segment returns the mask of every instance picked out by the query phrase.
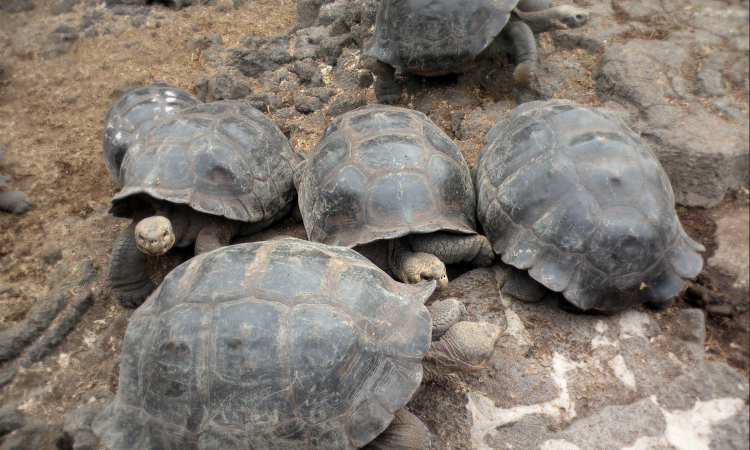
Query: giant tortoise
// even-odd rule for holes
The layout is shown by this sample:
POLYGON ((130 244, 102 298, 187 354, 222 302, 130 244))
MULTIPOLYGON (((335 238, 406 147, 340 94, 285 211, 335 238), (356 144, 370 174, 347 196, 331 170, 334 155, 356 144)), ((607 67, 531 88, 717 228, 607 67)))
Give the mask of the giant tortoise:
POLYGON ((352 249, 290 239, 229 246, 196 257, 174 269, 144 305, 131 317, 123 342, 117 398, 96 419, 92 427, 109 450, 196 449, 327 449, 430 449, 430 433, 417 418, 403 408, 423 380, 447 373, 472 372, 481 369, 493 353, 500 329, 487 323, 457 322, 437 341, 431 342, 433 319, 423 303, 435 289, 435 282, 414 286, 398 283, 352 249))
POLYGON ((475 194, 468 168, 458 148, 442 131, 423 114, 413 110, 381 105, 368 105, 345 114, 329 123, 308 160, 299 166, 295 176, 299 197, 299 205, 308 238, 312 241, 355 248, 384 270, 390 269, 399 279, 409 284, 437 280, 439 290, 447 286, 446 264, 464 261, 480 266, 490 266, 495 256, 487 239, 477 233, 475 223, 475 194))
POLYGON ((401 88, 395 77, 395 69, 423 76, 434 76, 466 72, 476 65, 477 61, 501 52, 510 54, 515 58, 516 66, 514 76, 517 83, 527 84, 534 73, 537 64, 536 33, 557 29, 578 28, 588 22, 588 12, 571 6, 552 7, 548 0, 383 0, 378 8, 374 36, 365 44, 364 54, 377 59, 375 93, 380 103, 393 103, 399 100, 401 88))
POLYGON ((111 214, 133 219, 132 223, 120 233, 113 246, 109 276, 115 298, 124 306, 136 307, 150 294, 154 287, 146 272, 146 255, 162 255, 173 246, 182 247, 195 243, 195 253, 199 254, 227 244, 233 236, 251 234, 261 230, 288 213, 295 199, 293 172, 300 157, 292 148, 287 139, 271 120, 253 108, 236 103, 224 101, 194 106, 161 122, 128 150, 121 166, 123 189, 112 200, 111 214))
POLYGON ((553 291, 561 292, 570 303, 581 310, 618 311, 643 302, 660 309, 671 305, 673 296, 684 286, 684 279, 696 276, 701 269, 704 247, 687 236, 676 215, 671 185, 657 158, 644 141, 611 112, 581 105, 565 100, 526 103, 513 110, 507 119, 490 130, 476 167, 477 215, 489 240, 504 262, 528 271, 531 277, 553 291))
POLYGON ((158 82, 149 85, 135 87, 122 94, 106 114, 102 142, 103 155, 106 168, 118 186, 122 187, 122 180, 120 176, 120 167, 128 149, 161 121, 184 109, 201 104, 199 100, 184 90, 163 82, 158 82))

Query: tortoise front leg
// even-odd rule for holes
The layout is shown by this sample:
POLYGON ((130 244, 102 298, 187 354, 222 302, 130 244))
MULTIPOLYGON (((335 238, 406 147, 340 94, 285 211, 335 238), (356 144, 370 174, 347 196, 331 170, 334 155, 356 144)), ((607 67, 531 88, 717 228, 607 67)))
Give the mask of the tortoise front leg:
POLYGON ((204 253, 229 245, 230 240, 239 232, 239 224, 233 221, 217 219, 209 221, 199 232, 196 238, 195 245, 195 254, 198 255, 204 253))
POLYGON ((434 233, 410 235, 410 243, 413 251, 427 253, 437 256, 444 264, 453 264, 459 262, 469 262, 478 267, 488 267, 492 265, 495 255, 491 245, 486 237, 481 235, 465 235, 450 233, 436 232, 434 233))
POLYGON ((535 37, 531 29, 526 23, 516 20, 511 20, 502 31, 507 36, 511 43, 516 64, 514 72, 514 78, 516 82, 521 85, 527 85, 535 73, 537 61, 537 50, 535 37))
POLYGON ((400 99, 402 88, 400 84, 395 77, 395 69, 391 66, 383 62, 378 60, 376 64, 377 78, 375 83, 374 90, 378 102, 386 104, 390 104, 397 103, 400 99))
POLYGON ((112 290, 113 295, 120 305, 133 308, 141 305, 155 288, 147 273, 147 255, 140 251, 136 244, 135 229, 137 223, 135 219, 130 225, 121 232, 115 241, 112 250, 108 277, 112 290))
POLYGON ((395 412, 394 418, 389 426, 378 436, 361 450, 430 450, 432 447, 432 438, 430 432, 420 419, 404 409, 395 412))
POLYGON ((422 361, 424 373, 423 379, 427 381, 448 373, 469 373, 481 370, 494 353, 494 347, 501 335, 500 327, 487 323, 479 323, 463 321, 455 324, 437 341, 432 342, 428 351, 422 361))

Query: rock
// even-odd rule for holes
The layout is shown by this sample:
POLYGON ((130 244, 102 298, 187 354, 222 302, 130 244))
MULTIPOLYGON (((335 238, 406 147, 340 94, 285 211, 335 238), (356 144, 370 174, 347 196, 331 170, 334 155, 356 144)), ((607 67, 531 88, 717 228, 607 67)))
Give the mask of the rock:
POLYGON ((94 28, 93 27, 86 29, 84 32, 84 37, 87 38, 93 38, 98 36, 99 34, 97 30, 94 28))
POLYGON ((0 9, 1 9, 9 13, 15 13, 25 11, 29 11, 33 9, 34 5, 30 1, 26 0, 0 0, 0 9))
POLYGON ((734 316, 734 307, 729 304, 711 304, 706 307, 706 310, 709 316, 720 317, 728 317, 730 318, 734 316))
POLYGON ((98 450, 100 447, 100 440, 93 432, 91 426, 95 418, 114 400, 115 396, 112 392, 104 390, 88 390, 82 395, 81 399, 76 405, 75 409, 65 415, 55 443, 57 450, 98 450))
POLYGON ((328 103, 331 98, 336 94, 336 90, 329 88, 313 88, 306 91, 307 94, 317 98, 324 103, 328 103))
POLYGON ((337 1, 333 3, 322 4, 319 8, 316 18, 312 26, 327 26, 331 24, 336 20, 342 18, 345 12, 347 4, 347 1, 337 1))
POLYGON ((605 316, 566 313, 557 305, 562 296, 552 292, 533 304, 516 301, 497 289, 506 281, 504 265, 498 264, 489 269, 474 269, 452 280, 447 289, 433 294, 432 301, 453 297, 464 303, 471 321, 488 321, 504 328, 504 337, 483 371, 441 378, 426 384, 410 403, 409 408, 425 422, 438 440, 437 448, 522 448, 552 450, 655 448, 663 444, 673 444, 683 430, 675 428, 673 419, 687 420, 688 428, 707 421, 701 435, 708 436, 715 425, 739 413, 748 397, 748 385, 725 363, 706 365, 704 345, 705 335, 703 311, 683 310, 672 313, 632 310, 605 316), (663 441, 649 441, 653 437, 663 441))
POLYGON ((230 100, 242 98, 250 94, 251 90, 249 86, 243 82, 243 75, 236 69, 232 67, 221 67, 216 74, 209 79, 206 88, 206 92, 205 101, 208 102, 220 100, 230 100))
POLYGON ((72 46, 79 40, 78 32, 73 28, 66 25, 61 25, 54 29, 47 37, 45 45, 41 52, 44 59, 51 59, 63 54, 67 54, 72 46))
POLYGON ((333 0, 297 0, 297 10, 300 22, 303 27, 309 27, 315 23, 321 6, 333 2, 333 0))
POLYGON ((42 332, 48 328, 50 324, 65 306, 67 302, 64 294, 57 292, 49 295, 32 306, 24 320, 15 324, 7 330, 0 332, 0 362, 14 358, 22 352, 27 344, 36 339, 42 332))
POLYGON ((45 421, 25 414, 23 414, 23 423, 21 427, 14 430, 5 436, 0 446, 0 450, 27 450, 40 448, 40 445, 49 427, 45 421))
POLYGON ((18 410, 16 405, 13 405, 0 409, 0 437, 23 426, 24 422, 23 414, 18 410))
POLYGON ((294 96, 294 101, 295 109, 302 113, 310 113, 322 109, 323 104, 319 98, 303 95, 299 94, 294 96))
POLYGON ((0 371, 0 388, 1 388, 9 383, 17 373, 19 369, 15 366, 8 366, 0 371))
POLYGON ((245 40, 242 48, 233 50, 229 57, 229 64, 240 70, 245 76, 257 78, 266 71, 275 71, 282 65, 287 64, 292 61, 292 55, 288 53, 289 41, 289 37, 285 35, 277 35, 264 38, 258 38, 252 37, 245 40))
POLYGON ((278 110, 274 113, 273 119, 276 124, 288 137, 291 132, 291 122, 298 118, 302 115, 293 107, 286 107, 278 110))
POLYGON ((600 64, 593 74, 597 92, 605 103, 605 107, 616 113, 647 142, 661 162, 671 181, 677 202, 688 206, 713 207, 721 201, 727 191, 748 183, 748 157, 750 150, 745 131, 734 123, 725 121, 707 111, 699 102, 679 96, 680 87, 672 88, 672 79, 681 78, 683 71, 690 63, 690 57, 684 50, 672 43, 659 41, 645 41, 635 39, 624 44, 612 43, 605 48, 600 64), (687 108, 679 109, 671 105, 678 99, 689 104, 687 108), (716 134, 712 130, 721 129, 722 133, 716 134))
POLYGON ((336 117, 366 104, 366 95, 364 91, 358 92, 343 92, 339 93, 328 108, 326 109, 325 114, 330 117, 336 117))
MULTIPOLYGON (((111 11, 113 16, 129 16, 144 15, 148 15, 150 12, 149 8, 144 7, 138 8, 118 6, 111 9, 111 11)), ((132 3, 135 4, 145 4, 142 2, 138 3, 132 3)))
POLYGON ((374 77, 370 71, 366 70, 358 71, 358 89, 365 89, 371 86, 374 82, 374 77))
POLYGON ((670 329, 670 333, 685 341, 692 342, 703 346, 706 338, 705 319, 702 311, 697 309, 685 309, 672 314, 674 326, 670 329))
POLYGON ((349 33, 338 36, 325 38, 320 42, 319 49, 319 54, 324 63, 334 66, 341 55, 344 48, 353 44, 354 42, 350 33, 349 33))
POLYGON ((740 200, 735 203, 714 211, 713 215, 716 223, 716 239, 717 247, 714 254, 707 262, 709 267, 718 269, 727 274, 733 279, 733 287, 747 291, 750 286, 750 269, 747 256, 750 251, 750 247, 747 237, 750 232, 750 209, 746 200, 740 200))
POLYGON ((135 28, 139 28, 145 23, 146 19, 144 16, 138 16, 131 18, 131 25, 135 28))
POLYGON ((709 448, 716 450, 740 450, 748 448, 748 435, 750 435, 750 412, 747 403, 740 413, 731 416, 723 420, 716 422, 712 427, 710 436, 709 448))
POLYGON ((324 85, 324 84, 320 70, 315 66, 309 63, 297 61, 291 66, 290 71, 298 75, 301 82, 311 87, 319 87, 324 85))
POLYGON ((67 13, 72 11, 74 6, 80 3, 81 0, 59 0, 54 3, 50 6, 50 11, 53 15, 57 15, 67 13))

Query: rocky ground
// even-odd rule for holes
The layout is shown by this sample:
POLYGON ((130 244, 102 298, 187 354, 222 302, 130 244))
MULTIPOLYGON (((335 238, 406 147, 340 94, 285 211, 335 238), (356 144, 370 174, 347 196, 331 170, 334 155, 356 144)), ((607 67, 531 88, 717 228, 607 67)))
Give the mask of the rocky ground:
MULTIPOLYGON (((641 449, 748 448, 748 92, 748 2, 682 0, 576 0, 593 15, 586 27, 540 36, 538 79, 522 90, 511 83, 512 65, 508 60, 487 61, 469 74, 429 79, 405 76, 406 93, 400 105, 425 111, 457 143, 470 165, 475 162, 486 131, 518 104, 532 99, 565 98, 614 111, 649 143, 670 176, 685 231, 706 246, 705 268, 668 310, 657 312, 641 308, 611 316, 572 315, 561 310, 553 293, 533 305, 506 299, 501 287, 513 270, 500 265, 456 277, 447 293, 463 300, 474 320, 489 320, 504 326, 507 331, 486 371, 474 375, 448 376, 424 386, 408 406, 432 429, 438 448, 641 449)), ((143 5, 81 0, 0 0, 0 147, 4 152, 0 173, 13 177, 5 187, 28 192, 35 207, 23 216, 0 216, 0 449, 98 448, 87 425, 117 389, 121 341, 131 313, 112 301, 106 281, 111 243, 126 221, 107 215, 108 201, 116 192, 102 161, 100 142, 105 112, 124 89, 161 80, 191 91, 204 101, 239 99, 270 115, 302 153, 310 152, 327 121, 351 109, 374 101, 372 62, 360 52, 371 31, 378 0, 248 0, 214 0, 175 11, 176 3, 143 5)), ((155 282, 189 255, 175 251, 149 263, 155 282)), ((290 219, 251 239, 304 235, 304 229, 290 219)))

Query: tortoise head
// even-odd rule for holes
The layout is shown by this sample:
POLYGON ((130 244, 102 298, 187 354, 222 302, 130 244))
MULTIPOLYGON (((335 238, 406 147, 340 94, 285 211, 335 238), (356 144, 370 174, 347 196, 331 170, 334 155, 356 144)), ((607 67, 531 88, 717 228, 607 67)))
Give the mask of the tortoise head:
POLYGON ((578 28, 586 24, 589 18, 589 13, 585 10, 568 5, 564 5, 554 8, 556 12, 556 17, 563 26, 567 29, 578 28))
POLYGON ((139 222, 135 228, 136 246, 144 253, 151 256, 158 256, 167 252, 173 245, 175 241, 175 237, 170 220, 162 216, 154 216, 143 219, 139 222))
POLYGON ((406 254, 401 261, 401 270, 404 276, 403 281, 408 284, 415 284, 428 282, 433 280, 437 282, 436 290, 444 290, 448 285, 448 279, 445 264, 434 255, 428 253, 418 252, 406 254))

